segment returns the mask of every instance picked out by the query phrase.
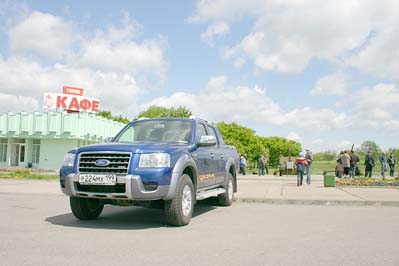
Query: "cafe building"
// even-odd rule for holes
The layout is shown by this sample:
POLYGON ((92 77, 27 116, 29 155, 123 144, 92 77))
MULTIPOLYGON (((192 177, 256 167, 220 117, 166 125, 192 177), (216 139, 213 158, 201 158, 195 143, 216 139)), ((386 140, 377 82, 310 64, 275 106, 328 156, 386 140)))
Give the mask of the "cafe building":
POLYGON ((59 169, 62 164, 65 154, 71 149, 90 144, 102 142, 105 138, 114 136, 126 125, 121 123, 98 116, 94 113, 81 112, 71 113, 61 111, 59 112, 29 113, 10 113, 0 114, 0 166, 16 166, 40 169, 59 169))

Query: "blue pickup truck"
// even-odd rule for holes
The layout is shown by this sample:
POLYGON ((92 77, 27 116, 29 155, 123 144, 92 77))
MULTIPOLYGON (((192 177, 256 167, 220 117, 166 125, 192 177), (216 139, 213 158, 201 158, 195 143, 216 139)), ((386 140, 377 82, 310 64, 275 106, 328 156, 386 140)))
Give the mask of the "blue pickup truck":
POLYGON ((65 157, 63 165, 60 171, 60 184, 62 192, 70 197, 70 206, 75 217, 82 220, 96 219, 101 213, 104 205, 160 207, 165 210, 167 220, 170 225, 181 226, 188 224, 191 219, 196 201, 211 197, 217 197, 220 205, 227 206, 232 205, 234 194, 237 190, 237 177, 239 166, 239 156, 234 146, 226 146, 218 129, 205 120, 193 117, 188 118, 169 118, 141 119, 130 123, 124 128, 108 143, 85 146, 70 150, 65 157))

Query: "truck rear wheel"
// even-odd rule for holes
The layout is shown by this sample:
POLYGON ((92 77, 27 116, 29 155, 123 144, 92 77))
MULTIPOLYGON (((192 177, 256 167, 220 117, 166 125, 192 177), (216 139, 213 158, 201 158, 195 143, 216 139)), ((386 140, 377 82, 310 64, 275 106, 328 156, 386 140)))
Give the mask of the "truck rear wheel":
POLYGON ((218 198, 219 205, 224 206, 230 206, 233 202, 234 196, 234 192, 233 177, 230 172, 229 174, 228 172, 228 176, 227 185, 225 186, 226 192, 224 193, 219 195, 218 198))
POLYGON ((102 211, 104 206, 100 203, 98 199, 87 198, 71 197, 70 198, 70 204, 72 212, 76 218, 80 219, 81 220, 90 220, 98 218, 102 211))
POLYGON ((165 211, 168 224, 175 226, 182 226, 187 225, 190 221, 193 213, 194 205, 194 187, 192 181, 188 175, 185 174, 181 176, 175 195, 173 199, 165 202, 165 211))

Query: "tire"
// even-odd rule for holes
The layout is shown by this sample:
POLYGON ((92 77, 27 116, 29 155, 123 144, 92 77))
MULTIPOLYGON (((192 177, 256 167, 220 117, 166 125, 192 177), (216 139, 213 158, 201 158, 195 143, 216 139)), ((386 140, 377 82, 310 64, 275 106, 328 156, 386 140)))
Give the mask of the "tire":
POLYGON ((103 209, 104 205, 103 205, 99 203, 99 199, 85 198, 74 197, 70 197, 70 204, 72 212, 77 219, 82 220, 92 220, 98 218, 98 217, 101 213, 103 209))
POLYGON ((234 188, 233 177, 230 172, 228 175, 227 185, 225 186, 226 192, 218 196, 218 201, 220 206, 228 206, 232 205, 234 198, 234 188))
POLYGON ((169 225, 176 226, 182 226, 187 225, 190 221, 192 217, 194 206, 194 187, 192 182, 189 176, 185 174, 183 174, 180 179, 176 192, 173 199, 165 202, 165 212, 167 221, 169 225))

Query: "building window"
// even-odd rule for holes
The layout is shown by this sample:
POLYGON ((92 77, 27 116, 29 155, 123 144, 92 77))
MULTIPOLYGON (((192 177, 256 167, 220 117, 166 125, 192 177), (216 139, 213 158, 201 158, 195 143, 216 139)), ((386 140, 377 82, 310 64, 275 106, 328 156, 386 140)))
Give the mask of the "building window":
POLYGON ((39 162, 40 152, 40 140, 33 140, 32 151, 32 163, 38 164, 40 161, 39 162))
POLYGON ((7 162, 7 140, 1 140, 0 147, 0 161, 1 163, 6 162, 7 162))

